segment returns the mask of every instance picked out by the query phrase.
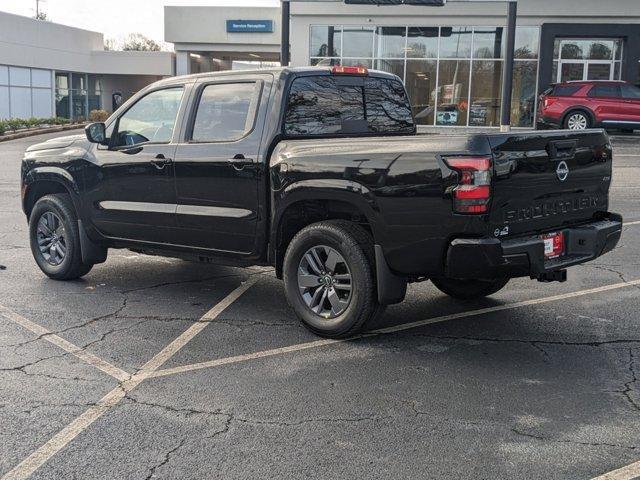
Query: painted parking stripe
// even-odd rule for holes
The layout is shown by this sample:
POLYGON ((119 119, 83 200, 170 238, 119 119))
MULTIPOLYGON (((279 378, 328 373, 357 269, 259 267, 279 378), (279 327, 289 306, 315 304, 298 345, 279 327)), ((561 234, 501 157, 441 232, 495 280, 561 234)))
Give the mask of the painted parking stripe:
POLYGON ((625 467, 606 473, 591 480, 632 480, 636 479, 640 477, 640 461, 639 461, 625 467))
POLYGON ((370 337, 404 331, 432 324, 458 319, 471 317, 529 306, 562 300, 640 285, 640 280, 623 282, 585 290, 496 306, 435 317, 400 325, 375 330, 347 339, 334 340, 330 339, 314 341, 247 354, 218 359, 165 369, 157 370, 150 375, 151 378, 160 377, 192 371, 232 364, 242 363, 253 360, 322 347, 354 340, 361 338, 370 337))
POLYGON ((131 377, 129 373, 90 353, 57 335, 43 327, 16 313, 4 306, 0 304, 0 315, 4 318, 32 332, 42 339, 56 346, 82 360, 90 365, 115 378, 121 382, 125 381, 131 377))
POLYGON ((627 226, 640 225, 640 221, 633 221, 631 222, 627 222, 623 223, 623 226, 627 226))
POLYGON ((205 328, 212 321, 234 302, 258 280, 258 275, 252 277, 233 291, 204 315, 199 321, 195 323, 152 358, 135 374, 120 384, 54 436, 37 450, 7 473, 1 480, 21 480, 27 478, 80 434, 105 413, 115 406, 129 393, 150 376, 155 370, 159 368, 205 328))

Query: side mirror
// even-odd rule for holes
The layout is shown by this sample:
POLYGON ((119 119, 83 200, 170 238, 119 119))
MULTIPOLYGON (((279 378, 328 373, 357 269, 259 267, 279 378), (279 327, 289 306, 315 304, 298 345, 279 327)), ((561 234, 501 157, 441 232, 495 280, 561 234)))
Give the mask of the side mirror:
POLYGON ((85 133, 88 141, 92 143, 105 144, 106 136, 106 128, 105 124, 101 122, 91 123, 85 127, 85 133))

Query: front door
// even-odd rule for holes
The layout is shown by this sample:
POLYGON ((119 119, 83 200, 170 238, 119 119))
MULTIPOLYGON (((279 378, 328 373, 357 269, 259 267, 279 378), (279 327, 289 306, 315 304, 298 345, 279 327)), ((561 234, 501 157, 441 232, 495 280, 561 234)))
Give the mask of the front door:
POLYGON ((108 147, 97 145, 94 150, 94 171, 90 176, 86 188, 92 211, 90 215, 95 226, 102 234, 108 237, 156 243, 167 243, 170 238, 169 232, 175 225, 176 195, 174 185, 174 160, 176 145, 173 141, 175 127, 183 97, 184 86, 176 86, 153 91, 142 97, 121 115, 107 130, 111 140, 108 147))
POLYGON ((232 80, 202 82, 197 86, 194 95, 194 111, 183 142, 178 145, 175 161, 175 170, 177 201, 177 236, 175 243, 206 249, 245 255, 255 253, 257 248, 256 231, 259 217, 266 214, 260 211, 259 190, 258 181, 265 172, 260 149, 265 115, 272 81, 270 75, 256 75, 236 81, 232 80))

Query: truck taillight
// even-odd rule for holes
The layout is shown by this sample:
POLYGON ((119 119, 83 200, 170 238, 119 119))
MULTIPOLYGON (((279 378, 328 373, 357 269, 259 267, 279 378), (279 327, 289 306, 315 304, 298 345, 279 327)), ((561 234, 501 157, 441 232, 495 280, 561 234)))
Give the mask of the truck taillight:
POLYGON ((361 75, 367 75, 369 70, 365 67, 359 66, 341 66, 337 65, 339 66, 335 66, 331 69, 332 74, 340 74, 361 75))
POLYGON ((491 157, 485 156, 479 156, 477 157, 453 157, 445 158, 445 161, 449 167, 457 172, 458 176, 457 185, 453 187, 452 192, 455 213, 468 214, 483 214, 488 212, 489 204, 491 197, 491 173, 492 161, 491 157))

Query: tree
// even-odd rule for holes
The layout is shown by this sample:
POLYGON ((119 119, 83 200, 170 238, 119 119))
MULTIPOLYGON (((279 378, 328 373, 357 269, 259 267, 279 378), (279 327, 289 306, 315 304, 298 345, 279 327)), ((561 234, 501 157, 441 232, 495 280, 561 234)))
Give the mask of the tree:
POLYGON ((153 40, 139 33, 135 33, 129 35, 125 41, 122 48, 125 51, 160 51, 160 45, 153 40))
POLYGON ((117 43, 115 39, 111 38, 108 38, 104 40, 104 50, 107 51, 113 51, 117 50, 117 43))

